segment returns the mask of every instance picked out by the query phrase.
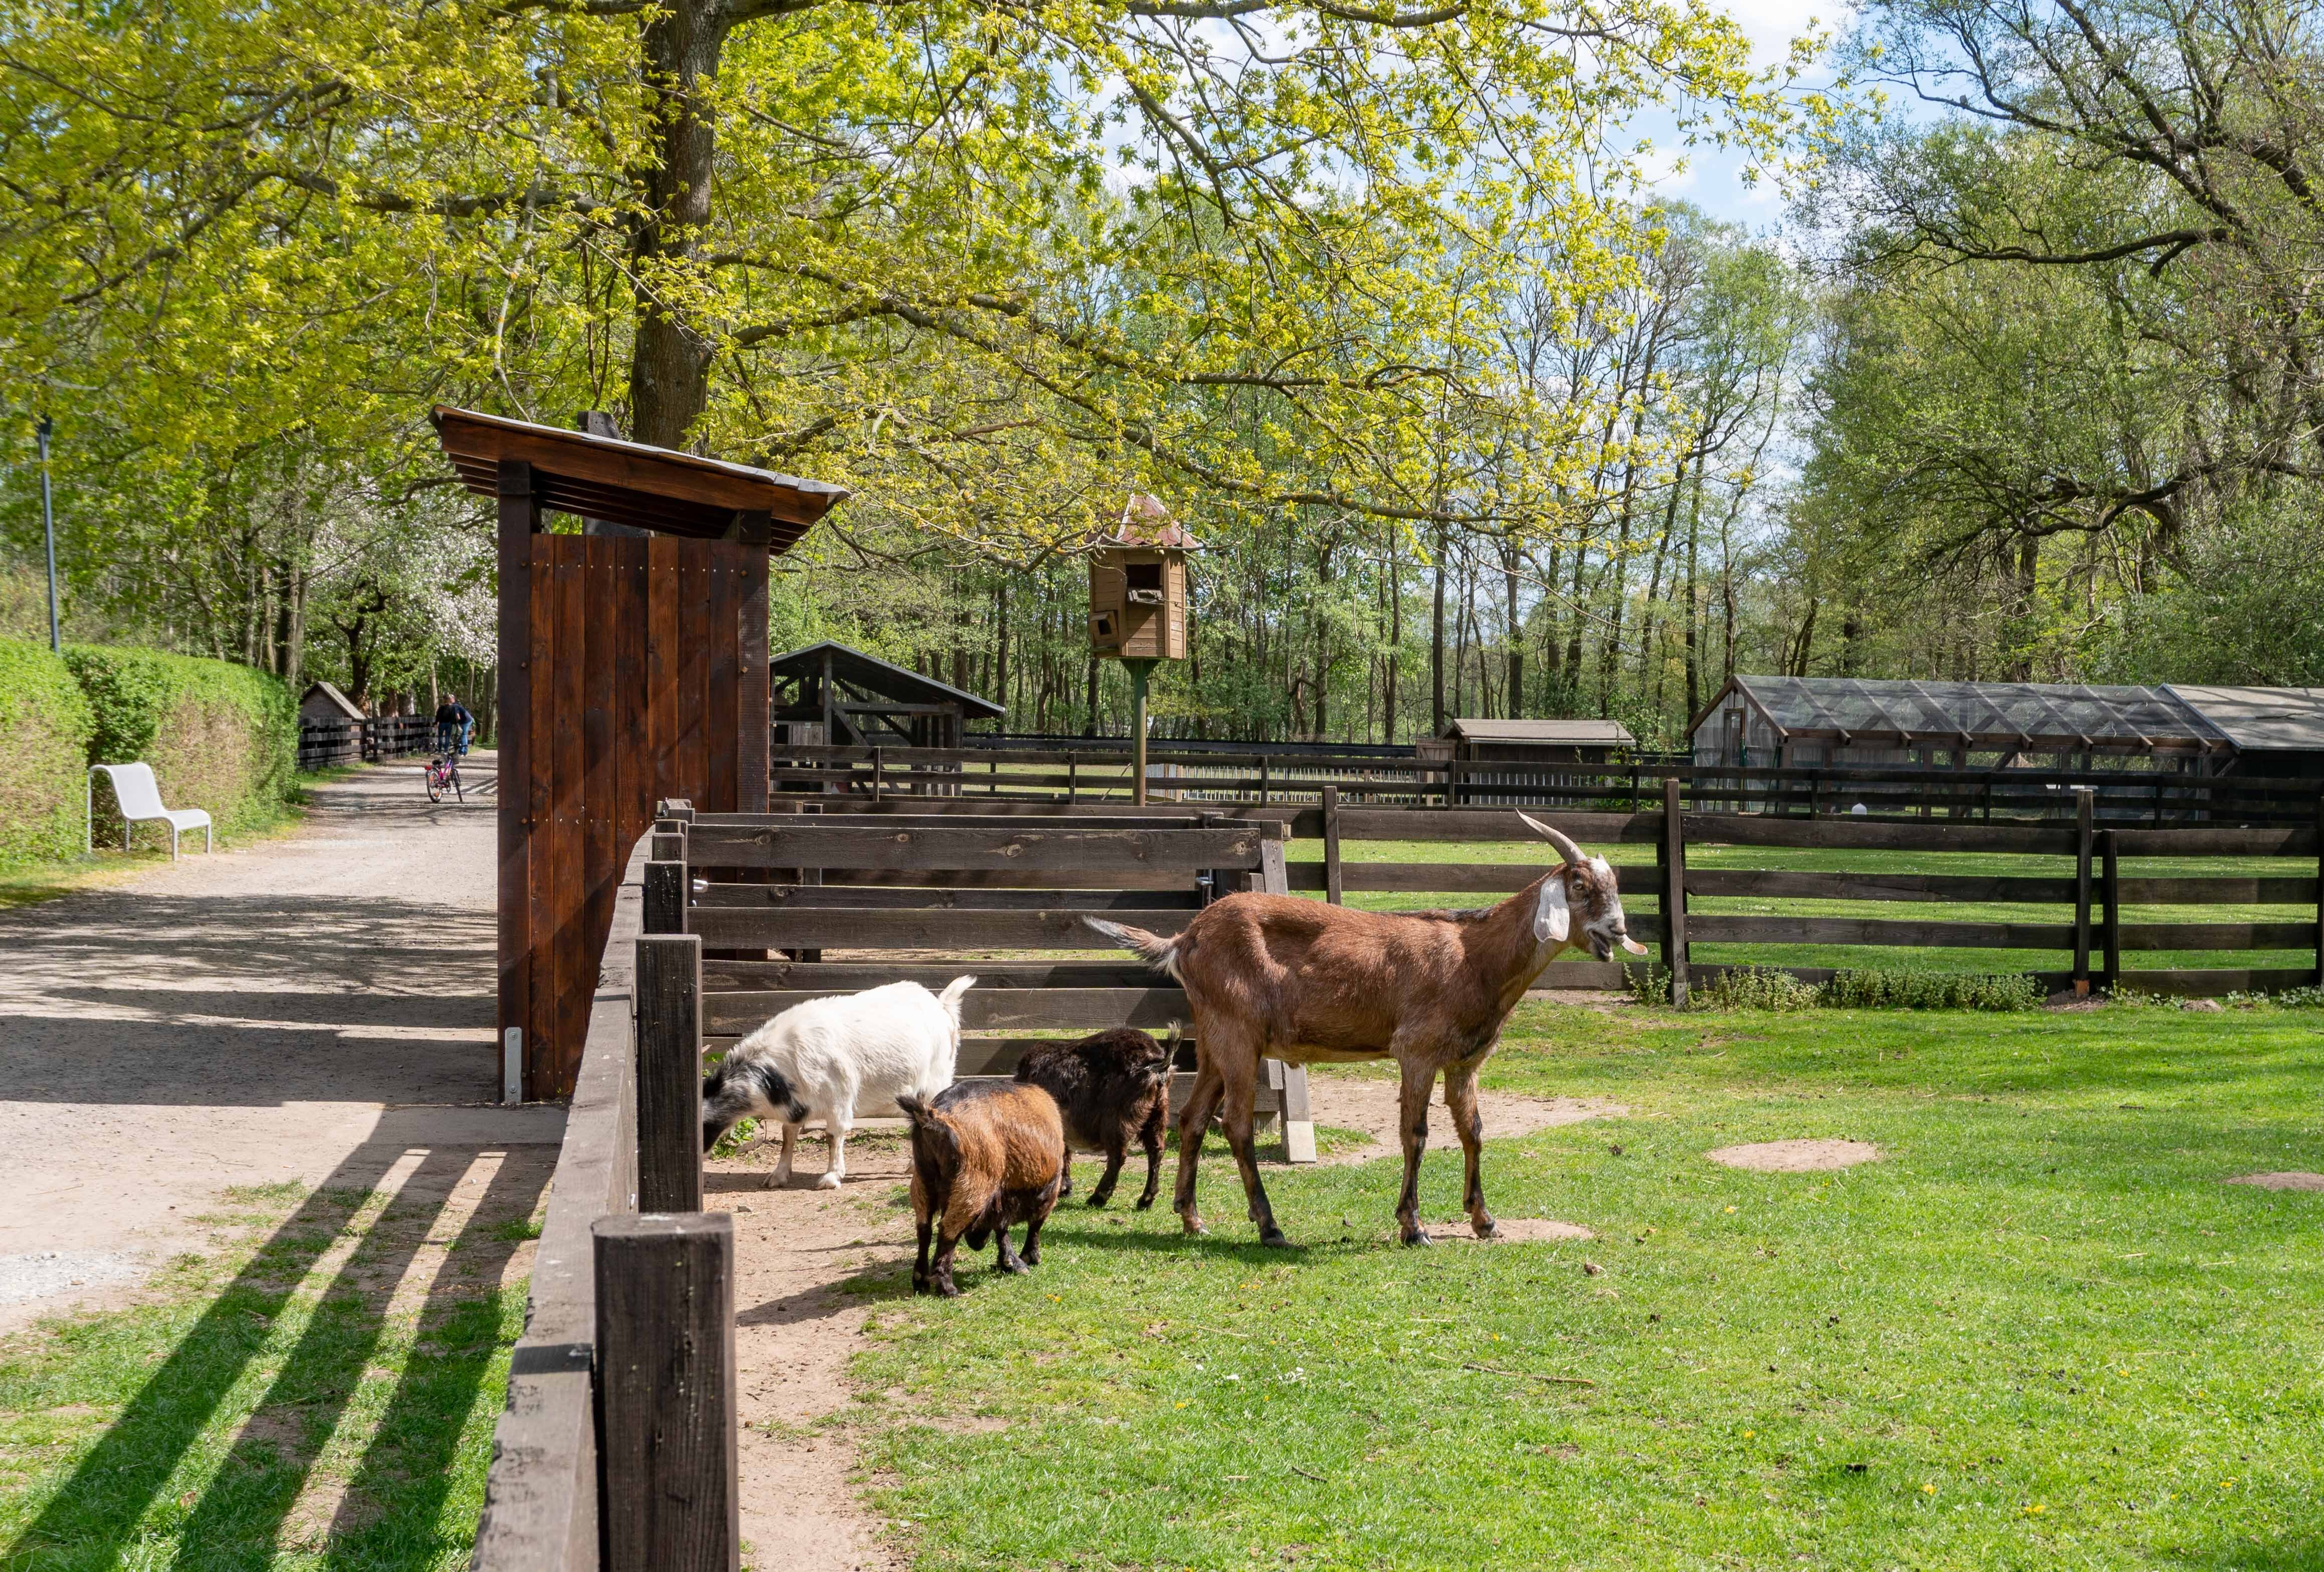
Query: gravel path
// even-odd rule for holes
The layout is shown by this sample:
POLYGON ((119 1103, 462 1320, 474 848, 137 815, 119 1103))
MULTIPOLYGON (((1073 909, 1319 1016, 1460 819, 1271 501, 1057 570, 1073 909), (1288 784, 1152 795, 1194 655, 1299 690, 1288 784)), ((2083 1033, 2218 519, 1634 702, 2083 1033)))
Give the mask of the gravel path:
POLYGON ((418 1150, 480 1152, 558 1140, 561 1109, 501 1109, 492 1033, 494 760, 478 753, 463 768, 470 783, 466 804, 427 803, 415 761, 378 766, 317 790, 299 833, 157 867, 130 881, 0 915, 0 1151, 7 1154, 8 1182, 0 1185, 0 1332, 66 1306, 117 1301, 171 1254, 208 1241, 195 1220, 227 1186, 290 1181, 368 1186, 418 1150))

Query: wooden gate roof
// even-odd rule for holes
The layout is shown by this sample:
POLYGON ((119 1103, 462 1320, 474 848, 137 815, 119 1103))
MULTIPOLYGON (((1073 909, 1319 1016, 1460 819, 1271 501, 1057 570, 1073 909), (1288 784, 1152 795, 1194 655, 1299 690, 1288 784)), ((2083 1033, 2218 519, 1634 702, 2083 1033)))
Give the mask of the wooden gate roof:
POLYGON ((845 488, 669 449, 439 405, 429 414, 446 453, 470 492, 496 496, 499 462, 507 458, 530 463, 541 508, 689 538, 725 539, 739 522, 768 521, 770 553, 783 553, 831 509, 851 494, 845 488))

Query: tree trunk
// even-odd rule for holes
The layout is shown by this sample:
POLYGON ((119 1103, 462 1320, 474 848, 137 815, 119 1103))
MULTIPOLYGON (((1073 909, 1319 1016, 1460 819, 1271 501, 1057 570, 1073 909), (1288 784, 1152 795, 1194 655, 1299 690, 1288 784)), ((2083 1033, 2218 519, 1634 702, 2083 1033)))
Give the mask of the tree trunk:
POLYGON ((1008 583, 1004 576, 996 587, 996 610, 997 637, 993 700, 1003 707, 1004 713, 999 723, 1001 731, 1006 731, 1008 728, 1007 712, 1010 703, 1010 635, 1008 583))
POLYGON ((1401 592, 1400 560, 1397 548, 1397 538, 1392 526, 1389 539, 1388 581, 1390 618, 1388 664, 1385 675, 1382 741, 1390 745, 1395 744, 1398 706, 1401 640, 1401 592))
POLYGON ((1448 527, 1439 524, 1436 538, 1436 562, 1431 650, 1431 665, 1433 689, 1432 737, 1443 736, 1446 721, 1444 656, 1445 652, 1445 576, 1448 565, 1448 527))
POLYGON ((1503 553, 1508 630, 1508 712, 1510 718, 1520 718, 1524 712, 1524 648, 1519 614, 1518 578, 1517 573, 1517 549, 1515 542, 1504 542, 1503 553))
POLYGON ((1698 579, 1701 492, 1701 471, 1698 467, 1694 492, 1689 510, 1685 565, 1683 651, 1687 718, 1690 723, 1701 712, 1702 703, 1698 626, 1700 620, 1698 579))
POLYGON ((664 0, 647 12, 641 35, 658 161, 631 173, 648 209, 632 231, 631 258, 635 320, 630 381, 630 424, 634 441, 678 448, 706 406, 712 353, 711 342, 682 320, 704 231, 711 216, 716 124, 704 105, 713 87, 728 23, 720 0, 664 0))

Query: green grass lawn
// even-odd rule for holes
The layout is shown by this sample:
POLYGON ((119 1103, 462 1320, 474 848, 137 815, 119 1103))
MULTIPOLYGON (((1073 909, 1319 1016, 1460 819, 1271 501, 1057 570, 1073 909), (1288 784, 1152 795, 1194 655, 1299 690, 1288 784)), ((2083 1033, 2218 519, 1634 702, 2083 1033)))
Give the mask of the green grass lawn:
MULTIPOLYGON (((2244 1172, 2324 1168, 2323 1047, 2312 1012, 1711 1016, 1526 1005, 1484 1079, 1499 1089, 1618 1099, 1631 1114, 1489 1143, 1487 1191, 1502 1218, 1554 1217, 1595 1229, 1594 1242, 1401 1249, 1389 1241, 1399 1164, 1266 1172, 1294 1252, 1257 1249, 1223 1156, 1204 1164, 1203 1205, 1217 1236, 1185 1241, 1168 1213, 1058 1211, 1043 1268, 1021 1280, 964 1270, 962 1301, 910 1300, 894 1272, 858 1282, 880 1304, 861 1423, 881 1506, 910 1525, 927 1567, 2110 1567, 2324 1568, 2324 1196, 2221 1184, 2244 1172), (1876 1141, 1886 1160, 1836 1174, 1736 1172, 1702 1156, 1726 1144, 1811 1135, 1876 1141)), ((1459 1153, 1440 1128, 1423 1176, 1425 1216, 1456 1215, 1459 1153)), ((1317 1117, 1331 1118, 1331 1071, 1317 1072, 1317 1117)))
POLYGON ((473 1547, 493 1424, 503 1405, 509 1351, 522 1325, 524 1286, 505 1272, 511 1251, 537 1233, 530 1222, 547 1170, 526 1154, 503 1163, 468 1215, 362 1188, 303 1192, 297 1185, 231 1192, 214 1253, 181 1258, 146 1288, 136 1309, 61 1318, 0 1344, 0 1567, 9 1572, 97 1572, 97 1568, 319 1569, 409 1572, 466 1567, 473 1547))

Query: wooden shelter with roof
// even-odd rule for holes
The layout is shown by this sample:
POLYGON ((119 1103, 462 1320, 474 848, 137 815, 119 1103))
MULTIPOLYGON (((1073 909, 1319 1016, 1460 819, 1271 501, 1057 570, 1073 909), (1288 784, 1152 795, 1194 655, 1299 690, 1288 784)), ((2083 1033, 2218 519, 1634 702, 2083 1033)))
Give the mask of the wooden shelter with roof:
POLYGON ((525 1096, 542 1099, 569 1093, 581 1057, 598 958, 608 933, 625 850, 648 828, 658 798, 688 797, 703 811, 765 811, 768 800, 770 694, 767 649, 769 564, 848 494, 843 488, 620 439, 439 406, 430 413, 444 451, 467 489, 498 503, 499 651, 498 1024, 521 1030, 525 1096), (579 532, 549 532, 544 516, 569 514, 579 532))
POLYGON ((1696 765, 1738 768, 1912 768, 2121 769, 2207 775, 2218 773, 2233 753, 2228 742, 2164 687, 1739 676, 1731 678, 1690 725, 1696 765))
POLYGON ((1006 712, 1001 705, 835 641, 822 641, 777 657, 771 664, 775 744, 961 748, 964 726, 971 721, 1001 720, 1006 712))

